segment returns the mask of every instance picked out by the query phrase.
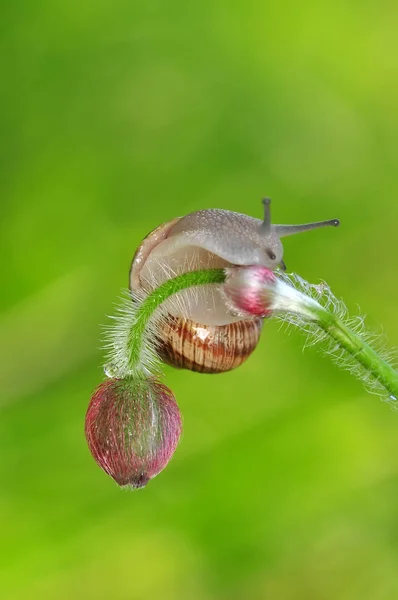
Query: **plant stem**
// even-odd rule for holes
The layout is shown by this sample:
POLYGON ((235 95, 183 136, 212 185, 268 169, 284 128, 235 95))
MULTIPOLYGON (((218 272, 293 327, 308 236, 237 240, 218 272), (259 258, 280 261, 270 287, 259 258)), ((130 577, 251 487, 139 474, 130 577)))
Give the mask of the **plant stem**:
POLYGON ((128 363, 130 372, 134 372, 139 364, 144 340, 144 335, 149 323, 155 312, 168 298, 177 293, 191 287, 209 284, 223 283, 225 280, 225 273, 223 269, 207 269, 187 272, 172 279, 168 280, 152 291, 141 303, 135 315, 133 324, 129 332, 127 344, 129 354, 128 363))
MULTIPOLYGON (((316 324, 336 342, 340 348, 347 352, 349 356, 380 384, 386 389, 391 399, 398 399, 398 372, 375 350, 363 339, 351 330, 343 323, 334 314, 302 292, 295 289, 293 285, 289 284, 290 289, 293 289, 304 299, 302 317, 316 324)), ((139 367, 145 342, 145 335, 150 321, 159 307, 171 296, 190 287, 212 284, 221 284, 225 282, 226 274, 223 269, 207 269, 187 272, 165 282, 155 289, 141 302, 136 311, 127 336, 128 369, 130 373, 139 373, 139 367)), ((289 313, 288 303, 282 308, 281 312, 289 313)), ((268 292, 274 292, 269 287, 268 292)))
POLYGON ((345 325, 332 313, 323 308, 317 312, 318 318, 318 325, 334 340, 353 358, 386 389, 392 399, 398 399, 398 372, 385 360, 366 342, 358 336, 345 325))

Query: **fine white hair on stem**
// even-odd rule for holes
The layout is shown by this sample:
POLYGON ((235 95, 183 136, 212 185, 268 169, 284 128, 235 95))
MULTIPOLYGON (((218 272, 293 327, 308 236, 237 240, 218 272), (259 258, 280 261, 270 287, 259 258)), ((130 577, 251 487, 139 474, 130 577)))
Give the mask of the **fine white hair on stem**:
MULTIPOLYGON (((142 287, 138 290, 125 290, 122 294, 114 316, 110 316, 114 323, 104 327, 103 346, 106 352, 105 374, 110 377, 124 377, 128 375, 139 374, 147 376, 160 374, 162 365, 159 353, 162 337, 162 332, 171 316, 176 315, 183 319, 191 319, 190 313, 196 307, 208 302, 215 304, 215 298, 218 288, 216 284, 195 285, 173 294, 153 310, 152 308, 146 309, 146 316, 142 321, 142 309, 148 296, 159 287, 159 273, 161 273, 161 282, 173 279, 179 275, 170 264, 158 261, 156 265, 156 276, 151 273, 146 277, 141 279, 142 287), (137 327, 139 320, 146 323, 143 327, 137 327), (131 340, 135 334, 136 338, 131 340)), ((184 262, 185 268, 184 272, 198 270, 199 266, 193 258, 187 258, 184 262)), ((202 261, 200 268, 206 268, 202 261)))
MULTIPOLYGON (((345 303, 336 297, 325 282, 321 282, 317 285, 309 283, 297 274, 278 273, 278 278, 317 302, 360 338, 364 342, 374 348, 380 356, 384 360, 395 368, 397 364, 397 349, 387 350, 384 346, 387 336, 368 331, 365 324, 365 317, 361 315, 350 317, 345 303)), ((354 356, 350 354, 339 344, 335 341, 314 321, 309 320, 298 313, 284 312, 274 315, 281 323, 296 326, 307 334, 304 344, 304 348, 320 344, 322 352, 329 356, 340 367, 348 371, 362 381, 366 389, 371 393, 379 395, 384 401, 389 401, 394 409, 398 409, 398 404, 395 397, 388 394, 381 382, 356 360, 354 356)))
POLYGON ((132 374, 141 373, 145 375, 150 375, 158 373, 160 369, 160 362, 156 352, 157 336, 162 319, 161 308, 159 306, 157 318, 152 317, 145 328, 140 344, 140 358, 132 371, 130 363, 130 333, 137 320, 138 312, 148 294, 143 291, 137 291, 123 290, 114 314, 109 316, 113 323, 103 327, 103 347, 106 352, 104 369, 107 376, 121 378, 132 374))

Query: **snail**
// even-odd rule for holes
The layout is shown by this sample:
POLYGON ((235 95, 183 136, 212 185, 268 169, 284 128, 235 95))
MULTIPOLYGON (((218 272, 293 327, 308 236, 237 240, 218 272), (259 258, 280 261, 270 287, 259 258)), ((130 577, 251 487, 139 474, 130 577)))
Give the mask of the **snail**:
MULTIPOLYGON (((147 235, 135 252, 130 271, 130 290, 149 292, 168 278, 190 270, 251 265, 261 265, 273 270, 284 269, 282 237, 327 226, 338 226, 340 222, 336 219, 300 225, 271 225, 270 200, 264 199, 264 220, 227 210, 215 209, 200 210, 164 223, 147 235)), ((167 363, 176 367, 204 373, 220 373, 236 368, 248 358, 258 343, 263 323, 262 318, 244 318, 230 313, 224 301, 219 287, 215 284, 202 286, 194 295, 191 290, 179 293, 169 310, 162 326, 158 347, 159 356, 167 363)))

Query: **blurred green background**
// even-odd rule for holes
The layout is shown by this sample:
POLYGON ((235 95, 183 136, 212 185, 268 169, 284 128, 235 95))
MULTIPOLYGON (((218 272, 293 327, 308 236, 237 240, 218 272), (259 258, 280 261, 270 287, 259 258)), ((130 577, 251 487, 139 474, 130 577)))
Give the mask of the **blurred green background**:
POLYGON ((212 377, 167 369, 166 382, 175 392, 184 416, 184 437, 171 463, 143 492, 123 492, 94 464, 83 437, 84 416, 92 389, 102 380, 100 330, 126 282, 130 260, 142 237, 159 223, 204 207, 226 208, 261 217, 261 196, 272 197, 274 222, 289 223, 340 217, 342 228, 314 232, 285 240, 287 267, 313 282, 324 278, 355 314, 358 303, 376 331, 383 329, 392 346, 398 340, 396 263, 398 203, 398 3, 389 1, 279 2, 207 0, 195 4, 176 0, 87 0, 17 0, 3 4, 0 25, 0 175, 2 282, 0 325, 1 355, 0 435, 0 594, 3 599, 194 600, 232 599, 321 600, 390 600, 398 597, 398 415, 312 349, 303 353, 301 333, 284 334, 275 321, 267 324, 260 347, 246 364, 234 372, 212 377))

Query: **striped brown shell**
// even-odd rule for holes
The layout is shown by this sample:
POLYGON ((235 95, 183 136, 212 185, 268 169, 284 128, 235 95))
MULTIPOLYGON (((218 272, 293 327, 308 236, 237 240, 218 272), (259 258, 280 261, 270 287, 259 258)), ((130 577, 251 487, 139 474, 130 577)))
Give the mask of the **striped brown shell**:
MULTIPOLYGON (((175 367, 205 373, 217 373, 229 371, 241 365, 250 355, 258 343, 263 323, 262 319, 244 319, 229 314, 218 290, 212 286, 208 286, 208 291, 204 290, 205 304, 202 311, 197 305, 185 307, 184 315, 175 308, 164 320, 160 333, 158 351, 163 361, 175 367), (206 306, 206 296, 210 297, 206 306)), ((135 253, 130 270, 130 289, 135 290, 144 289, 148 291, 166 279, 170 274, 177 275, 184 271, 202 268, 232 266, 227 261, 197 246, 190 246, 170 255, 162 256, 162 244, 173 235, 173 226, 181 219, 178 218, 161 225, 147 235, 135 253), (156 260, 151 259, 156 254, 156 260)))

